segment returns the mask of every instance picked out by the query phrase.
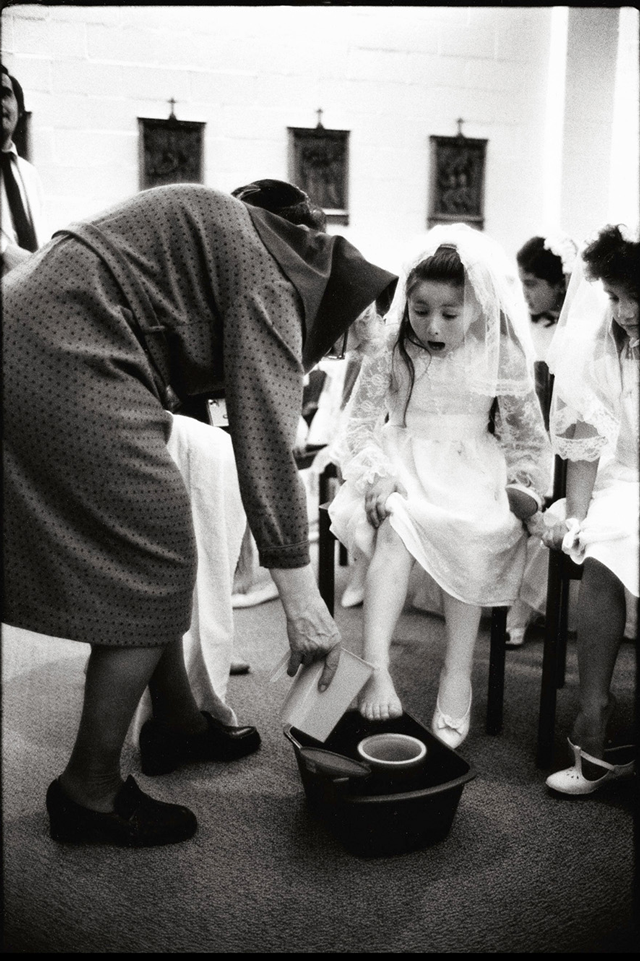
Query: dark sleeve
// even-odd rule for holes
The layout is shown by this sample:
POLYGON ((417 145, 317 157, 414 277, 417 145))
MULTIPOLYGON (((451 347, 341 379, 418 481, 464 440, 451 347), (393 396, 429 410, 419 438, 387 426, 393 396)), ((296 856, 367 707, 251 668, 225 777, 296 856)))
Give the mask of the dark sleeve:
POLYGON ((284 277, 274 273, 273 279, 240 293, 226 314, 224 324, 224 358, 227 407, 243 502, 251 530, 257 543, 261 566, 292 569, 310 563, 306 493, 298 471, 293 453, 299 419, 302 411, 303 373, 301 361, 302 345, 302 306, 296 291, 284 277))

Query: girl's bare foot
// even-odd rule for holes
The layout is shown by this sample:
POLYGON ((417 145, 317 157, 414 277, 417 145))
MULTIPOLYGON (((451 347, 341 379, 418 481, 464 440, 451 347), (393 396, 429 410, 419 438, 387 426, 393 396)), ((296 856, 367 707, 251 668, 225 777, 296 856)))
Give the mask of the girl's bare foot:
POLYGON ((403 712, 401 703, 396 693, 390 674, 386 668, 377 667, 360 695, 358 702, 358 708, 363 717, 371 721, 382 721, 401 716, 403 712))

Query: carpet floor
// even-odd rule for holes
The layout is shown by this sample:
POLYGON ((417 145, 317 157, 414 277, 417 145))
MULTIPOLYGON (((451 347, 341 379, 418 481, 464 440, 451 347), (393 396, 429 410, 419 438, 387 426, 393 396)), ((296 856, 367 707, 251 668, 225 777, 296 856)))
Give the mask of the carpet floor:
MULTIPOLYGON (((238 652, 251 663, 250 675, 230 678, 228 698, 242 723, 256 724, 264 741, 257 755, 229 764, 196 765, 162 778, 143 777, 136 749, 127 746, 122 769, 158 798, 188 804, 199 817, 199 832, 186 844, 140 851, 58 845, 50 839, 43 799, 49 782, 65 767, 79 716, 88 647, 71 642, 49 641, 19 631, 3 648, 3 855, 4 951, 18 953, 634 953, 637 948, 633 813, 638 799, 637 778, 610 785, 588 798, 551 797, 535 764, 542 635, 534 631, 523 648, 508 652, 503 733, 490 737, 484 732, 489 648, 488 624, 483 623, 477 649, 471 734, 458 753, 473 765, 477 776, 465 786, 451 830, 445 841, 406 855, 370 859, 350 855, 308 811, 291 744, 283 736, 278 713, 290 681, 269 682, 271 671, 287 648, 284 617, 279 600, 236 612, 238 652)), ((392 650, 392 668, 405 709, 427 727, 435 704, 444 633, 441 619, 407 608, 402 616, 392 650)), ((566 687, 559 691, 554 770, 567 764, 566 736, 577 705, 575 643, 569 643, 566 687)), ((624 642, 614 682, 620 730, 634 720, 635 644, 624 642)), ((361 610, 336 607, 345 647, 361 654, 361 610)), ((344 585, 346 569, 337 569, 337 597, 344 585)))

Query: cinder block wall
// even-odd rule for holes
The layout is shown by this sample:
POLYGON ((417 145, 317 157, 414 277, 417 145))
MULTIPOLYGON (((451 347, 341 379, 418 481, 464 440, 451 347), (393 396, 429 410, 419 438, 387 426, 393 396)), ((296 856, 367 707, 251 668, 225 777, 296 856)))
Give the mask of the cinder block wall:
MULTIPOLYGON (((2 11, 3 61, 22 83, 32 118, 32 156, 44 183, 51 229, 100 210, 138 190, 138 117, 167 118, 172 97, 179 120, 205 121, 205 183, 227 190, 256 177, 288 177, 287 126, 315 127, 319 107, 325 127, 350 130, 349 193, 350 225, 331 228, 345 234, 369 256, 392 268, 399 266, 403 250, 424 236, 428 211, 429 135, 455 135, 459 116, 466 136, 488 139, 485 228, 513 254, 525 239, 542 229, 540 215, 551 8, 449 7, 248 7, 244 6, 102 7, 23 5, 2 11)), ((595 177, 580 186, 580 204, 606 195, 606 170, 598 168, 595 177)))

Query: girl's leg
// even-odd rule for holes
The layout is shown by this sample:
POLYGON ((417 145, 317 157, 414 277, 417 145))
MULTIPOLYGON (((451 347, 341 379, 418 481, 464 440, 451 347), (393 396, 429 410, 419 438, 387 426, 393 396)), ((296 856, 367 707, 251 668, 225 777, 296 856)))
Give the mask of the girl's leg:
POLYGON ((137 705, 163 653, 163 647, 141 648, 118 648, 94 645, 87 666, 82 714, 74 747, 68 763, 59 781, 66 794, 77 803, 93 810, 105 812, 113 810, 113 801, 123 782, 120 773, 120 758, 125 737, 137 705))
POLYGON ((509 635, 509 647, 521 646, 524 642, 524 636, 533 615, 533 609, 525 602, 518 597, 507 613, 507 631, 509 635))
POLYGON ((445 619, 446 645, 444 662, 441 674, 438 698, 442 712, 452 718, 461 718, 467 713, 471 695, 471 675, 474 651, 482 612, 482 608, 464 603, 443 591, 443 596, 445 619))
POLYGON ((387 519, 377 530, 374 554, 368 567, 365 582, 364 609, 364 659, 375 665, 375 671, 359 697, 359 707, 361 714, 369 720, 384 720, 402 715, 402 707, 394 687, 389 671, 389 655, 393 633, 405 602, 414 559, 387 519))
MULTIPOLYGON (((577 620, 577 644, 580 687, 580 708, 572 730, 571 741, 585 752, 599 758, 603 758, 606 729, 614 704, 610 689, 619 647, 623 637, 626 617, 626 605, 623 585, 609 569, 593 558, 587 558, 584 565, 580 587, 577 620)), ((603 772, 599 769, 596 776, 601 776, 603 772)))
POLYGON ((341 600, 341 605, 346 608, 357 606, 363 602, 364 596, 366 574, 368 566, 368 561, 366 556, 356 548, 353 552, 353 561, 350 579, 341 600))

